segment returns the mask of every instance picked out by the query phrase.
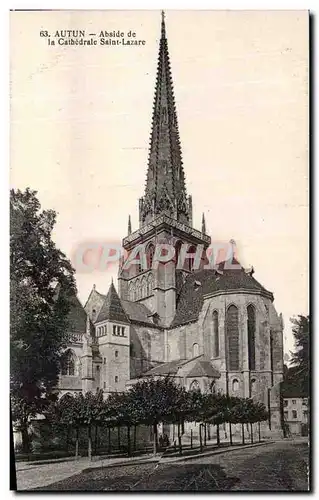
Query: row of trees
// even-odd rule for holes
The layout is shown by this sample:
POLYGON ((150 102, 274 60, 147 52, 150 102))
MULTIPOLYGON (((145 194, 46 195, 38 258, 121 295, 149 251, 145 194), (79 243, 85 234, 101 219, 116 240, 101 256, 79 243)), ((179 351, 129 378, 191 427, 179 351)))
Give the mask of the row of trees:
MULTIPOLYGON (((181 454, 183 449, 181 441, 185 422, 195 421, 200 423, 200 447, 203 447, 202 428, 209 424, 217 425, 217 444, 220 445, 219 426, 225 422, 229 424, 230 443, 232 444, 232 424, 242 423, 242 439, 245 444, 245 437, 244 424, 251 424, 251 438, 253 440, 252 423, 267 420, 267 413, 263 404, 254 402, 250 399, 231 397, 223 394, 205 393, 198 391, 188 391, 184 388, 175 384, 171 378, 167 377, 162 379, 152 379, 139 382, 125 393, 114 393, 104 400, 102 390, 95 394, 89 393, 63 397, 59 402, 52 404, 46 413, 46 417, 52 424, 64 426, 75 430, 76 438, 75 455, 78 456, 79 451, 78 438, 80 429, 86 426, 88 435, 88 457, 92 457, 92 427, 105 427, 109 429, 123 426, 127 427, 127 453, 131 455, 131 430, 142 424, 153 427, 153 451, 155 455, 158 450, 158 424, 163 423, 173 423, 177 425, 178 431, 178 446, 181 454)), ((134 432, 134 449, 136 445, 135 439, 136 432, 134 432)))

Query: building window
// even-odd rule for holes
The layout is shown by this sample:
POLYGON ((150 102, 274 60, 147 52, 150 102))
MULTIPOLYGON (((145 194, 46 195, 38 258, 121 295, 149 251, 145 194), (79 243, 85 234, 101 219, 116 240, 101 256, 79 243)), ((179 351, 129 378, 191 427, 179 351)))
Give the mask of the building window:
POLYGON ((308 416, 308 411, 306 410, 303 411, 303 416, 306 417, 308 416))
POLYGON ((292 401, 293 406, 294 405, 296 405, 296 400, 294 398, 292 401))
POLYGON ((215 311, 213 313, 213 328, 214 348, 214 357, 218 357, 219 355, 219 330, 218 317, 218 313, 219 312, 215 311))
POLYGON ((101 371, 100 370, 100 366, 97 366, 96 369, 97 372, 101 371))
POLYGON ((288 411, 284 411, 284 417, 287 421, 288 417, 288 411))
POLYGON ((152 243, 148 246, 147 253, 147 259, 148 269, 151 269, 152 267, 154 255, 155 248, 153 244, 152 243))
POLYGON ((256 389, 256 379, 252 378, 254 379, 251 379, 251 394, 255 393, 256 389))
POLYGON ((232 382, 232 388, 233 392, 238 392, 239 388, 239 381, 236 379, 235 378, 232 382))
POLYGON ((61 362, 61 371, 62 375, 73 376, 75 375, 75 356, 73 352, 69 350, 63 356, 61 362))
POLYGON ((119 353, 116 349, 115 354, 116 359, 117 358, 119 353))
POLYGON ((255 309, 253 305, 249 305, 247 308, 247 315, 248 319, 247 319, 248 341, 248 348, 249 366, 249 370, 255 370, 255 332, 256 318, 255 309))
POLYGON ((106 358, 103 358, 103 363, 106 364, 106 358))
POLYGON ((126 335, 125 334, 125 327, 121 327, 122 329, 122 336, 126 335))
POLYGON ((196 248, 193 246, 191 246, 188 250, 187 255, 186 253, 186 258, 188 262, 187 267, 189 271, 192 271, 194 267, 194 263, 196 251, 196 248))
POLYGON ((119 326, 117 326, 117 335, 119 336, 121 333, 121 327, 119 326))
POLYGON ((192 352, 192 356, 195 357, 199 356, 199 347, 198 343, 194 343, 193 345, 192 352))
POLYGON ((106 386, 106 382, 103 382, 103 387, 105 390, 106 386))
POLYGON ((196 380, 195 380, 191 383, 190 388, 190 390, 196 390, 194 391, 200 390, 200 386, 198 381, 196 380))
POLYGON ((303 399, 302 404, 303 406, 307 406, 308 404, 307 399, 303 399))
POLYGON ((233 371, 239 371, 239 341, 238 318, 238 310, 235 305, 231 305, 228 309, 226 315, 226 326, 227 348, 227 352, 228 370, 233 371))
POLYGON ((297 419, 297 411, 296 410, 292 410, 292 417, 293 419, 297 419))
POLYGON ((288 400, 284 400, 284 406, 287 407, 288 405, 288 400))
POLYGON ((118 376, 115 376, 115 383, 119 382, 118 381, 118 376))

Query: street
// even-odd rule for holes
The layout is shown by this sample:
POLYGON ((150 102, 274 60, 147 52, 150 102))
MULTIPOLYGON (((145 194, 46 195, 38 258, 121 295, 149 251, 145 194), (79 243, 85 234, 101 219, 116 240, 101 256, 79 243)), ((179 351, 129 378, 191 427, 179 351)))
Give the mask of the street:
POLYGON ((230 491, 308 491, 308 474, 309 452, 307 442, 296 439, 275 442, 256 447, 237 450, 210 456, 200 457, 174 463, 165 463, 165 456, 157 463, 131 464, 91 470, 87 470, 61 481, 36 489, 44 491, 68 490, 89 491, 230 491))

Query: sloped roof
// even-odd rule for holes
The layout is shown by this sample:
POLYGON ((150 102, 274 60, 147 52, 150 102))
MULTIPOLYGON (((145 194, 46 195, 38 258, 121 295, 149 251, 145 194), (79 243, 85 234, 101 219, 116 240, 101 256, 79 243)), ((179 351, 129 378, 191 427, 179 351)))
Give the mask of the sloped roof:
POLYGON ((204 302, 204 295, 215 292, 219 292, 243 289, 266 294, 272 298, 272 294, 265 289, 254 277, 246 273, 242 267, 239 269, 224 269, 224 262, 219 265, 219 269, 223 274, 216 273, 213 269, 202 270, 196 271, 189 275, 187 277, 179 295, 175 317, 170 327, 175 327, 193 321, 197 321, 204 302), (195 284, 195 281, 201 284, 195 284))
POLYGON ((106 320, 110 320, 129 323, 129 319, 123 308, 121 301, 114 286, 113 282, 112 282, 109 289, 108 293, 105 298, 104 302, 97 318, 96 323, 106 320))
MULTIPOLYGON (((68 331, 71 333, 85 333, 86 331, 87 314, 78 298, 75 295, 70 298, 70 310, 68 316, 68 322, 69 326, 68 331)), ((90 330, 92 334, 94 331, 94 327, 90 319, 90 330)))
POLYGON ((125 312, 132 322, 143 323, 151 325, 154 327, 158 327, 158 325, 155 325, 152 320, 152 313, 144 304, 137 302, 133 302, 126 300, 121 299, 121 302, 125 312))
POLYGON ((186 362, 188 361, 177 359, 179 360, 174 360, 155 367, 143 374, 143 376, 150 376, 154 375, 154 376, 158 375, 159 376, 172 375, 176 374, 180 366, 186 362))
POLYGON ((220 372, 213 367, 210 361, 206 360, 201 360, 199 359, 195 365, 186 376, 188 378, 199 377, 203 377, 220 378, 220 372))

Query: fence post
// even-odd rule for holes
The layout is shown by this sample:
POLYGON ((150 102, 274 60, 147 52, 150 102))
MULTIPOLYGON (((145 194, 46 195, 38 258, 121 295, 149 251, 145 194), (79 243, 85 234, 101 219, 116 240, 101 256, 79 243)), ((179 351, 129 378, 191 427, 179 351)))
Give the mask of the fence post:
POLYGON ((191 442, 190 440, 190 446, 192 450, 193 447, 193 432, 191 428, 190 433, 190 438, 191 442))

